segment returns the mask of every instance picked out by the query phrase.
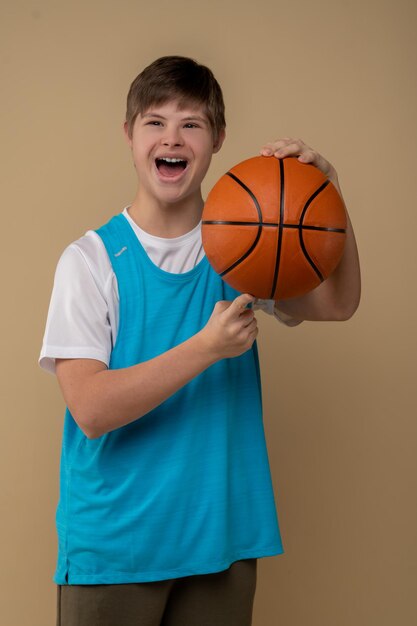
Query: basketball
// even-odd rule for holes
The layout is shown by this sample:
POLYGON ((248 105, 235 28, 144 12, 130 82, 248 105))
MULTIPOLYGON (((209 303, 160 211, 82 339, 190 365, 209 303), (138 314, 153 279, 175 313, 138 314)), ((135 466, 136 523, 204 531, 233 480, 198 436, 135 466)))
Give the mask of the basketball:
POLYGON ((209 193, 203 210, 202 221, 202 242, 207 257, 214 270, 231 286, 242 293, 249 293, 257 298, 278 300, 300 296, 315 288, 332 273, 340 261, 345 244, 347 220, 343 203, 336 188, 320 170, 311 164, 303 164, 294 157, 279 159, 272 157, 258 156, 239 163, 222 176, 209 193))

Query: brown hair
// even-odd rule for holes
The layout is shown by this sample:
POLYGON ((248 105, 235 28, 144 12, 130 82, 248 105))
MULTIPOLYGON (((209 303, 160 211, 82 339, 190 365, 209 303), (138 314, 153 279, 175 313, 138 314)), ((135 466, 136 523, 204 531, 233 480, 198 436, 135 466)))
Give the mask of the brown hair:
POLYGON ((218 140, 220 131, 226 127, 223 96, 221 89, 211 70, 190 58, 179 56, 166 56, 158 59, 145 68, 132 82, 127 98, 127 104, 126 119, 129 137, 132 137, 133 127, 138 113, 142 114, 153 105, 160 105, 177 98, 181 107, 188 103, 203 104, 213 132, 215 144, 218 140))

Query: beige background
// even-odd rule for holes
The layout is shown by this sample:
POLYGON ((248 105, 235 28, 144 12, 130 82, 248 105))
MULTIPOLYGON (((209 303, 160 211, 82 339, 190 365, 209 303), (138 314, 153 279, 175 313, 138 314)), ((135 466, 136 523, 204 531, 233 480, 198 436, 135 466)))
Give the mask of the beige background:
POLYGON ((416 4, 410 0, 304 0, 210 1, 184 0, 149 2, 10 0, 1 6, 2 237, 3 347, 1 446, 1 583, 0 623, 9 626, 45 626, 54 624, 56 539, 54 521, 58 490, 58 472, 64 407, 55 379, 38 369, 37 363, 56 263, 64 247, 91 227, 97 227, 131 201, 135 188, 134 170, 121 132, 127 90, 135 75, 157 56, 177 53, 192 56, 211 67, 224 88, 229 134, 221 153, 215 157, 205 187, 205 192, 230 165, 256 154, 263 142, 282 136, 299 136, 335 164, 360 247, 363 282, 363 298, 357 314, 346 323, 305 323, 291 330, 258 313, 266 430, 285 555, 260 560, 254 626, 414 626, 417 622, 416 599, 416 414, 414 368, 416 294, 415 290, 416 232, 416 4))

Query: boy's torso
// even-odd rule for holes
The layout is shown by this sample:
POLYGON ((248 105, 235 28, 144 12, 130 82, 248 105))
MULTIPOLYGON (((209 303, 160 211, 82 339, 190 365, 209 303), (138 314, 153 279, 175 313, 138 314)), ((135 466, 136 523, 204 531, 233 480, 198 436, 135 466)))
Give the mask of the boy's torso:
MULTIPOLYGON (((235 560, 282 552, 263 431, 258 360, 255 346, 239 358, 222 360, 209 368, 149 414, 96 440, 88 440, 79 431, 68 412, 66 417, 61 474, 61 498, 57 513, 60 553, 55 581, 61 584, 93 584, 157 580, 224 569, 235 560)), ((120 323, 118 340, 111 355, 110 368, 126 367, 153 357, 185 340, 205 324, 216 301, 233 298, 237 294, 214 273, 205 258, 190 271, 180 275, 171 275, 156 267, 147 256, 124 216, 118 216, 112 227, 100 230, 118 280, 120 295, 120 323)))

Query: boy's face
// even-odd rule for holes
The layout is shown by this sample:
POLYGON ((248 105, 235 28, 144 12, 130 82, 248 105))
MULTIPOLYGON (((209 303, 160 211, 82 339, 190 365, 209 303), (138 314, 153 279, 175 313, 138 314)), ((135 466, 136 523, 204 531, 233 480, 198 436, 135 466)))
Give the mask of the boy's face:
POLYGON ((155 200, 168 203, 181 201, 195 194, 196 199, 201 196, 200 186, 211 162, 212 154, 219 150, 224 140, 224 131, 215 146, 212 129, 205 113, 203 105, 190 104, 179 110, 177 101, 173 100, 161 105, 151 106, 149 110, 137 116, 131 138, 128 137, 126 123, 125 133, 132 152, 141 192, 155 200))

